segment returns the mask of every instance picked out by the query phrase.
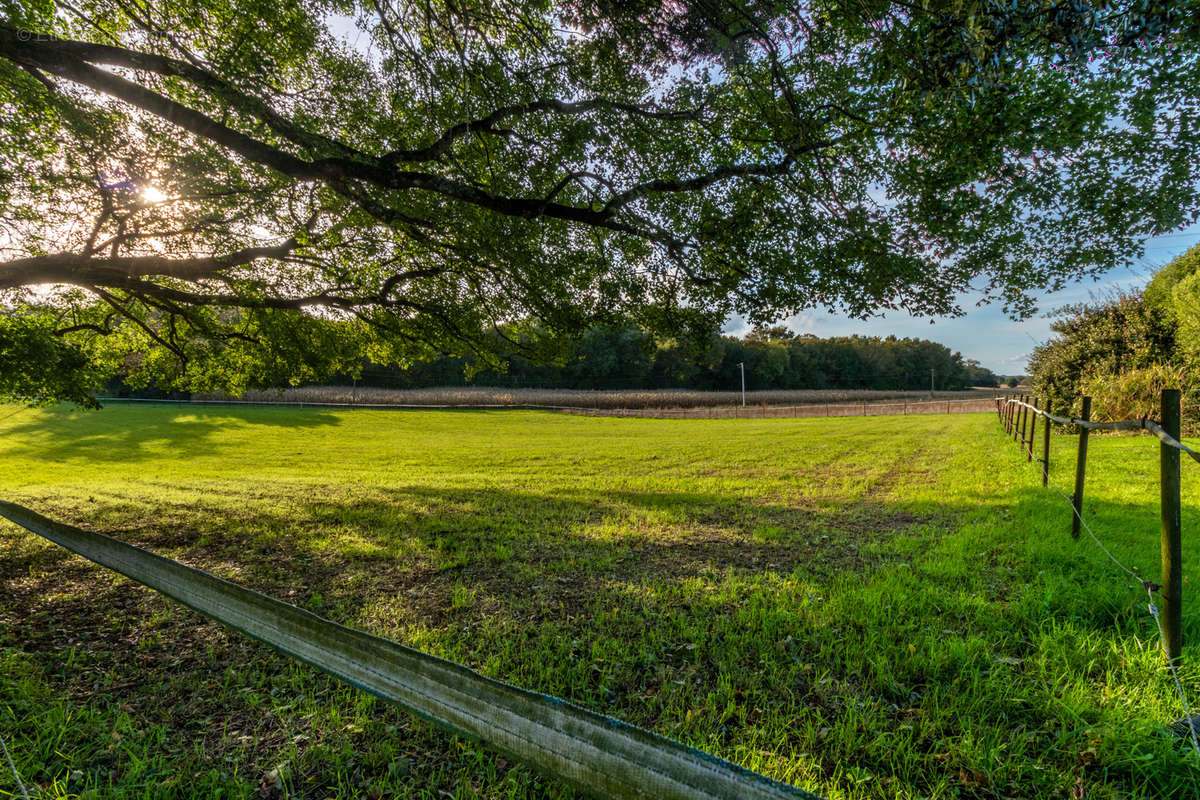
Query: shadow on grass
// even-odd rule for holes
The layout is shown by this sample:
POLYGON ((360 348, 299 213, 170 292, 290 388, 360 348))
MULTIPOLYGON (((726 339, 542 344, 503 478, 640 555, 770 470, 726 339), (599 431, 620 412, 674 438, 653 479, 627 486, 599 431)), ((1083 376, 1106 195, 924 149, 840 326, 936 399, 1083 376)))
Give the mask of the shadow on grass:
MULTIPOLYGON (((347 620, 378 596, 407 594, 411 622, 445 623, 455 586, 478 587, 518 617, 541 593, 554 595, 576 611, 606 587, 721 579, 735 573, 826 583, 900 565, 917 565, 922 573, 954 590, 986 584, 988 570, 997 571, 1006 586, 1023 574, 1054 589, 1043 601, 1048 616, 1063 614, 1098 630, 1111 632, 1142 589, 1121 573, 1089 538, 1069 539, 1070 509, 1058 496, 1037 488, 1016 491, 1014 504, 994 509, 1000 526, 1020 525, 1019 539, 974 547, 974 561, 960 550, 937 556, 951 530, 981 512, 977 506, 875 502, 807 507, 753 502, 702 492, 529 492, 495 489, 405 487, 364 489, 359 498, 288 497, 285 512, 260 502, 222 520, 220 511, 204 507, 174 508, 169 525, 161 525, 124 504, 92 506, 108 533, 290 601, 318 595, 338 604, 347 620)), ((1084 511, 1107 548, 1151 579, 1157 577, 1157 508, 1089 500, 1084 511)), ((60 552, 38 550, 7 557, 4 570, 9 576, 30 573, 62 556, 60 552)), ((1190 630, 1200 620, 1190 587, 1184 601, 1190 630)), ((1186 507, 1184 523, 1200 524, 1198 509, 1186 507)), ((1200 547, 1185 548, 1185 560, 1200 558, 1200 547)), ((70 521, 89 529, 89 516, 74 516, 70 521)))
MULTIPOLYGON (((901 557, 880 549, 898 533, 935 524, 935 516, 881 503, 815 508, 736 501, 719 494, 678 492, 542 493, 492 489, 407 488, 366 490, 357 500, 287 497, 284 511, 263 502, 221 519, 221 511, 203 506, 172 507, 169 523, 159 524, 140 507, 118 501, 82 506, 63 520, 114 536, 291 601, 319 595, 351 615, 379 594, 410 593, 414 620, 445 621, 455 586, 465 584, 483 589, 501 605, 520 610, 542 595, 553 595, 577 610, 593 594, 610 585, 646 585, 700 578, 719 581, 726 574, 793 576, 825 582, 844 572, 860 573, 901 557)), ((37 573, 63 558, 62 550, 37 548, 8 556, 2 570, 8 576, 37 573)))
MULTIPOLYGON (((1020 489, 995 507, 877 502, 806 507, 744 501, 706 492, 556 492, 411 487, 362 489, 358 498, 299 496, 248 506, 223 520, 203 506, 161 528, 132 510, 116 532, 125 539, 329 616, 471 665, 499 678, 551 693, 730 756, 751 748, 777 754, 763 762, 766 772, 808 753, 834 786, 847 763, 861 776, 891 777, 879 790, 966 797, 1046 796, 1048 771, 1066 786, 1110 786, 1165 796, 1196 777, 1139 710, 1104 703, 1106 685, 1122 691, 1147 680, 1131 638, 1146 634, 1134 592, 1091 541, 1069 539, 1069 511, 1058 496, 1036 488, 1020 489)), ((27 547, 3 561, 4 612, 18 638, 36 630, 36 649, 51 654, 66 636, 87 651, 123 641, 135 675, 201 667, 177 655, 181 641, 201 650, 213 635, 198 635, 190 613, 163 620, 164 600, 108 579, 56 549, 27 547), (139 644, 157 635, 167 643, 158 648, 139 644)), ((1155 563, 1156 507, 1088 501, 1088 518, 1119 559, 1155 563)), ((254 646, 225 644, 218 659, 246 658, 254 646)), ((1189 612, 1184 637, 1197 641, 1197 616, 1189 612)), ((249 671, 279 669, 272 658, 249 671)), ((210 704, 206 714, 234 713, 210 704)), ((1198 515, 1189 505, 1184 525, 1198 515)))
POLYGON ((215 435, 250 426, 269 426, 292 429, 313 428, 340 424, 335 412, 308 409, 301 412, 290 409, 224 409, 213 407, 180 408, 176 407, 131 408, 119 406, 99 412, 57 409, 48 415, 28 420, 15 419, 5 430, 5 441, 0 447, 7 455, 29 457, 44 461, 81 460, 90 462, 131 461, 146 457, 153 449, 191 452, 211 450, 215 435))

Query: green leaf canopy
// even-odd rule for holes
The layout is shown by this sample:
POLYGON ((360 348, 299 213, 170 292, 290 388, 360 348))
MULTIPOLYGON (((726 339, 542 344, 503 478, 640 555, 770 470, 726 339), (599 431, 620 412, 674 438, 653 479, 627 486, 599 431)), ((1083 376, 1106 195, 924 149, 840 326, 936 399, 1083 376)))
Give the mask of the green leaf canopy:
POLYGON ((416 348, 485 349, 497 341, 536 342, 530 331, 570 331, 623 314, 664 332, 734 311, 762 324, 816 305, 862 316, 896 308, 919 314, 957 314, 956 298, 972 287, 1018 314, 1030 312, 1033 294, 1135 259, 1145 238, 1193 221, 1197 209, 1198 17, 1179 4, 1132 2, 742 2, 505 2, 496 0, 324 2, 94 0, 8 3, 0 14, 0 280, 9 314, 50 315, 62 336, 100 363, 196 387, 230 387, 320 377, 362 355, 395 360, 416 348))

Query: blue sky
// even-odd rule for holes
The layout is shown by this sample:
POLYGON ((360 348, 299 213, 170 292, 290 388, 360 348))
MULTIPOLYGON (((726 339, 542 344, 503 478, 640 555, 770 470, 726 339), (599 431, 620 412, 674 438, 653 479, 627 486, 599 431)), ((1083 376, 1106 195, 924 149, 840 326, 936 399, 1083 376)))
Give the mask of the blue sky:
MULTIPOLYGON (((1080 302, 1113 289, 1135 289, 1143 286, 1155 270, 1200 241, 1200 223, 1184 231, 1153 238, 1147 242, 1145 256, 1134 266, 1112 271, 1097 281, 1083 281, 1058 292, 1039 295, 1039 313, 1030 319, 1019 321, 1010 320, 998 306, 974 307, 975 299, 965 295, 961 304, 967 314, 957 318, 917 318, 898 312, 883 317, 862 321, 814 310, 783 321, 794 331, 823 337, 853 335, 913 337, 929 339, 942 343, 999 374, 1023 374, 1026 368, 1026 360, 1033 347, 1051 336, 1050 322, 1045 313, 1064 305, 1080 302)), ((739 336, 749 330, 743 320, 734 317, 727 323, 726 331, 739 336)))

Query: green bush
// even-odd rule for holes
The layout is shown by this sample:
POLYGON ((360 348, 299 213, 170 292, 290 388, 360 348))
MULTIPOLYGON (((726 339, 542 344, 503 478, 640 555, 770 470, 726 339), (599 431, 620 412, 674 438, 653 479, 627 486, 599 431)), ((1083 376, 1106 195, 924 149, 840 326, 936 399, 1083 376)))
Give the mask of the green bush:
POLYGON ((1142 294, 1118 294, 1101 301, 1068 308, 1052 326, 1057 337, 1034 350, 1030 361, 1036 393, 1061 413, 1076 409, 1079 396, 1093 397, 1093 419, 1105 421, 1160 415, 1160 395, 1162 388, 1179 388, 1183 393, 1184 433, 1200 433, 1200 245, 1177 257, 1155 274, 1142 294))
POLYGON ((1200 273, 1200 245, 1196 245, 1174 259, 1156 273, 1146 287, 1143 294, 1146 303, 1151 307, 1174 315, 1175 288, 1200 273))
POLYGON ((1030 359, 1035 394, 1050 401, 1056 413, 1067 413, 1076 407, 1085 381, 1140 370, 1175 361, 1175 323, 1164 311, 1147 303, 1141 295, 1119 294, 1098 302, 1068 308, 1051 326, 1057 337, 1034 349, 1030 359))
POLYGON ((1162 315, 1174 328, 1176 348, 1174 360, 1184 365, 1192 375, 1200 374, 1200 244, 1173 260, 1155 275, 1145 289, 1144 296, 1147 307, 1162 315))
POLYGON ((1183 424, 1185 435, 1200 432, 1200 383, 1196 379, 1196 375, 1181 366, 1160 364, 1113 374, 1094 375, 1084 379, 1081 385, 1082 393, 1093 397, 1092 418, 1098 421, 1109 421, 1147 416, 1156 419, 1160 418, 1161 391, 1165 388, 1180 388, 1183 394, 1183 424))

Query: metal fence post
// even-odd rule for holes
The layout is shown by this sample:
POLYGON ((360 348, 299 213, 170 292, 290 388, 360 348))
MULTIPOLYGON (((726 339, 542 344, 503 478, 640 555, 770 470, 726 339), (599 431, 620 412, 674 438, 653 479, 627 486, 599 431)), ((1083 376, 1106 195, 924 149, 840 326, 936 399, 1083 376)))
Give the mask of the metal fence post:
MULTIPOLYGON (((1180 451, 1164 442, 1160 444, 1161 491, 1162 614, 1165 654, 1169 662, 1178 663, 1181 654, 1182 642, 1181 618, 1182 614, 1181 526, 1180 451)), ((1168 435, 1178 440, 1181 434, 1181 402, 1179 389, 1163 389, 1161 395, 1161 425, 1168 435)))
MULTIPOLYGON (((1075 538, 1079 538, 1081 527, 1081 516, 1083 508, 1083 496, 1085 481, 1088 433, 1088 428, 1081 428, 1078 435, 1078 446, 1074 493, 1072 501, 1073 513, 1071 536, 1075 538)), ((1090 420, 1092 398, 1086 395, 1082 400, 1081 415, 1079 419, 1086 421, 1090 420)))

